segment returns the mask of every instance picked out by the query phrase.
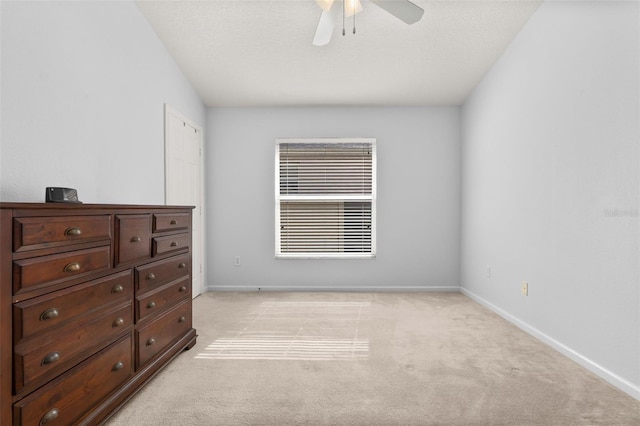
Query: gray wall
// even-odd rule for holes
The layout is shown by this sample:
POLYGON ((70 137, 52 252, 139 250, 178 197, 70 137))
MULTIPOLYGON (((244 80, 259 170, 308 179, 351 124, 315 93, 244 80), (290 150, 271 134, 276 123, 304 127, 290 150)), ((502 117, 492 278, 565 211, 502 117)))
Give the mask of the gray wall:
POLYGON ((195 121, 204 124, 205 108, 195 92, 133 2, 94 1, 88 2, 24 2, 2 1, 1 28, 2 81, 0 175, 0 201, 44 201, 45 186, 65 186, 77 188, 82 202, 164 204, 164 164, 163 103, 167 103, 195 121))
POLYGON ((638 2, 548 2, 543 4, 463 107, 462 118, 462 246, 461 271, 463 291, 486 304, 624 390, 640 399, 639 182, 640 109, 639 104, 639 11, 638 2), (529 281, 529 297, 521 295, 521 281, 529 281), (487 278, 487 265, 493 270, 487 278))
POLYGON ((382 289, 454 288, 459 287, 459 222, 460 218, 459 109, 455 108, 281 108, 209 109, 207 121, 208 134, 206 160, 207 188, 209 290, 266 289, 382 289), (372 260, 307 260, 275 259, 274 176, 275 139, 289 137, 373 137, 377 139, 377 258, 372 260), (234 256, 241 256, 241 266, 234 266, 234 256))

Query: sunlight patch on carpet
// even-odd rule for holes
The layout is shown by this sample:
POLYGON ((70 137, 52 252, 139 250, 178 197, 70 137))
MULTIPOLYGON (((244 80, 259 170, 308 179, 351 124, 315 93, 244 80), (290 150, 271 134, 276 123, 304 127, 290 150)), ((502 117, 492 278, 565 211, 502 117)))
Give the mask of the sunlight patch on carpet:
POLYGON ((263 302, 240 323, 238 329, 225 332, 226 336, 217 339, 194 357, 197 359, 298 360, 320 361, 327 360, 367 360, 369 353, 369 334, 370 302, 263 302))

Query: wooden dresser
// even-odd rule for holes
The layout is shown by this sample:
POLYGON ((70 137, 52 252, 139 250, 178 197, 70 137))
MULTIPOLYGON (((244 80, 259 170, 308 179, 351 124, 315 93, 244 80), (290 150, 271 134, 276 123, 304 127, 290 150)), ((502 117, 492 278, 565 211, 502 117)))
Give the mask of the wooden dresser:
POLYGON ((49 425, 100 424, 184 349, 189 349, 196 343, 196 331, 192 328, 191 279, 191 207, 86 204, 0 203, 0 425, 49 425))

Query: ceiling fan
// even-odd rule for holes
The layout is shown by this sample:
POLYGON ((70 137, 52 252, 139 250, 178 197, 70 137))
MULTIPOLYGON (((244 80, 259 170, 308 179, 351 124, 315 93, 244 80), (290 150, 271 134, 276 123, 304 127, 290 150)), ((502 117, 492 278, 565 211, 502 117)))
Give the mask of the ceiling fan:
MULTIPOLYGON (((321 8, 322 12, 313 40, 313 45, 318 46, 323 46, 329 43, 334 30, 335 24, 341 14, 343 18, 343 35, 345 34, 344 25, 345 18, 354 16, 354 24, 353 31, 355 35, 355 15, 363 10, 360 0, 315 0, 321 8)), ((408 0, 368 0, 409 25, 421 20, 424 10, 408 0)))

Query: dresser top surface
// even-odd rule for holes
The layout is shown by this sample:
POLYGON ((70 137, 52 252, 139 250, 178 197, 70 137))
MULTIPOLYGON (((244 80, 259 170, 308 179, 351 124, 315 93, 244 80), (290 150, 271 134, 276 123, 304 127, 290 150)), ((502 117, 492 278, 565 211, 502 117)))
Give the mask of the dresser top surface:
POLYGON ((168 209, 193 209, 193 206, 165 205, 146 205, 124 204, 95 204, 73 203, 47 203, 25 202, 0 202, 0 209, 25 209, 36 210, 40 209, 45 210, 107 210, 134 209, 148 210, 151 209, 157 210, 168 209))

